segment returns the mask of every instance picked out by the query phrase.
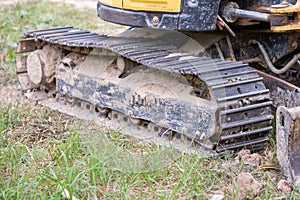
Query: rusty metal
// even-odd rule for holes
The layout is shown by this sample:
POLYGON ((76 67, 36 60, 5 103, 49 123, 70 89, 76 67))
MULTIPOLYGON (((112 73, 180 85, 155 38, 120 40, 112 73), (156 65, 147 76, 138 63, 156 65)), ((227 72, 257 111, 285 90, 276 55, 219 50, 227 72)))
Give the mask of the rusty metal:
POLYGON ((273 102, 273 107, 275 107, 284 106, 289 108, 298 107, 300 106, 300 88, 284 80, 277 77, 275 77, 267 73, 261 71, 257 71, 259 75, 263 77, 264 78, 264 82, 267 88, 269 88, 270 92, 271 99, 273 102))
POLYGON ((228 47, 230 54, 231 59, 232 61, 236 61, 236 60, 232 46, 232 44, 230 38, 231 37, 226 37, 226 39, 228 47))
MULTIPOLYGON (((220 25, 222 28, 224 26, 226 29, 231 35, 231 36, 236 37, 236 34, 235 33, 225 21, 218 15, 217 18, 220 25)), ((223 29, 221 28, 220 28, 221 30, 223 29)))
POLYGON ((222 18, 223 16, 225 20, 230 23, 236 22, 238 19, 238 17, 236 17, 230 14, 230 10, 235 8, 239 8, 239 5, 235 2, 229 2, 225 4, 221 4, 221 6, 222 18))
POLYGON ((261 52, 263 56, 267 66, 268 66, 269 70, 276 74, 282 74, 286 72, 298 62, 300 58, 300 54, 298 54, 294 55, 292 59, 284 66, 279 69, 275 67, 269 57, 267 52, 262 44, 256 40, 252 40, 248 42, 252 44, 256 44, 258 45, 261 52))
POLYGON ((215 44, 214 44, 217 50, 219 56, 221 60, 225 61, 225 59, 221 49, 217 41, 215 44))
POLYGON ((17 48, 16 51, 17 54, 22 53, 30 52, 35 50, 36 48, 36 41, 32 40, 34 39, 31 39, 27 40, 20 40, 17 48))
POLYGON ((263 72, 259 71, 257 72, 263 77, 266 85, 270 90, 271 99, 273 100, 273 106, 277 107, 276 120, 276 132, 277 154, 277 158, 281 167, 281 172, 284 178, 288 180, 292 184, 294 184, 296 189, 300 192, 300 139, 300 98, 300 88, 286 81, 263 72))
POLYGON ((276 129, 277 151, 277 156, 279 163, 281 167, 282 174, 290 183, 294 183, 299 191, 300 188, 300 146, 300 107, 297 107, 288 109, 282 106, 277 109, 276 120, 276 129))
POLYGON ((285 32, 293 30, 300 30, 300 1, 298 0, 294 5, 284 1, 280 4, 270 5, 270 3, 276 3, 274 2, 268 1, 267 5, 262 5, 267 2, 258 1, 254 3, 237 1, 238 2, 229 2, 225 1, 225 2, 221 4, 220 10, 225 20, 230 23, 234 23, 240 25, 252 25, 261 23, 269 23, 271 27, 270 26, 270 30, 274 32, 285 32), (241 6, 243 9, 240 8, 240 4, 241 6))
POLYGON ((226 21, 231 23, 235 22, 240 18, 244 18, 246 19, 259 21, 264 22, 269 22, 270 20, 270 14, 264 13, 248 10, 240 9, 238 4, 235 2, 229 2, 221 6, 221 8, 222 16, 224 17, 226 21))

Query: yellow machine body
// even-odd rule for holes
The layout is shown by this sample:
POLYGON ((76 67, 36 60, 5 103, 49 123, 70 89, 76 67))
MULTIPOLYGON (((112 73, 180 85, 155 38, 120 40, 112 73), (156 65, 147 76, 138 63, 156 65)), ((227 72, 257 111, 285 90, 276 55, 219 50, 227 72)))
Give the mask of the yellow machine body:
POLYGON ((127 10, 146 11, 163 12, 167 12, 176 13, 180 12, 181 1, 179 0, 100 0, 100 2, 106 5, 118 8, 126 9, 127 10))

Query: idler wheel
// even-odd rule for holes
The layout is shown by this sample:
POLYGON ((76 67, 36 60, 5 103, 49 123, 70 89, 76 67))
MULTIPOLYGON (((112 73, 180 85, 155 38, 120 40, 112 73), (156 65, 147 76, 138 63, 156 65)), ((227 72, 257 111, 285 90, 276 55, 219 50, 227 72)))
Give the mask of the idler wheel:
POLYGON ((31 82, 37 85, 43 84, 47 84, 48 85, 52 83, 53 83, 55 76, 55 70, 56 66, 60 60, 59 52, 58 49, 49 45, 47 45, 41 49, 30 53, 27 58, 27 70, 28 76, 31 82))

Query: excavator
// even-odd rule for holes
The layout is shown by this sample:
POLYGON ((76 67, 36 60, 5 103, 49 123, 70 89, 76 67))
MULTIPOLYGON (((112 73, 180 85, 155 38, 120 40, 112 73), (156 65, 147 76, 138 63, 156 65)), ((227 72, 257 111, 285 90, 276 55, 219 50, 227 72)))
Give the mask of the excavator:
POLYGON ((72 27, 61 27, 27 32, 21 37, 16 51, 19 55, 16 60, 16 69, 21 87, 24 93, 50 107, 83 118, 101 118, 129 129, 133 136, 145 139, 150 139, 158 143, 171 144, 177 148, 203 151, 210 155, 246 148, 255 151, 263 148, 269 137, 276 108, 276 133, 278 158, 284 177, 290 181, 297 181, 300 174, 300 139, 297 135, 300 131, 300 95, 299 91, 300 63, 300 0, 231 0, 101 0, 97 4, 98 17, 109 22, 129 26, 127 30, 118 35, 112 36, 98 34, 72 27))

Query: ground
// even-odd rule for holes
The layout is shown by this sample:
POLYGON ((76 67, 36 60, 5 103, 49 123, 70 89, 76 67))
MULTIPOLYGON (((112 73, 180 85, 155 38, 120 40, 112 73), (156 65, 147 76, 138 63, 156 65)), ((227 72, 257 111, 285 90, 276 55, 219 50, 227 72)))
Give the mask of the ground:
POLYGON ((276 150, 273 138, 264 151, 253 154, 246 150, 232 154, 226 154, 221 157, 207 158, 202 157, 200 153, 189 155, 176 152, 171 149, 161 149, 157 147, 132 138, 123 136, 118 132, 91 122, 85 122, 57 112, 50 110, 24 98, 20 91, 15 73, 14 52, 18 38, 24 31, 40 28, 71 25, 84 29, 111 34, 119 32, 125 27, 116 26, 100 21, 97 17, 94 9, 95 1, 65 1, 66 4, 42 1, 32 1, 25 3, 16 3, 17 1, 0 1, 0 107, 0 199, 72 199, 138 199, 277 199, 300 199, 299 194, 295 191, 290 191, 290 186, 281 181, 278 189, 277 185, 281 178, 279 167, 276 158, 276 150))

